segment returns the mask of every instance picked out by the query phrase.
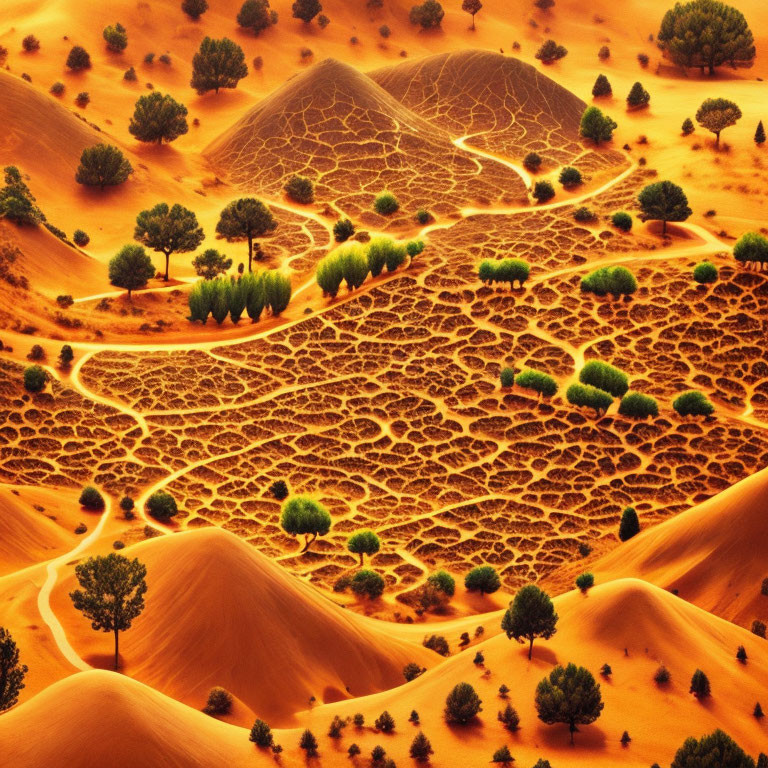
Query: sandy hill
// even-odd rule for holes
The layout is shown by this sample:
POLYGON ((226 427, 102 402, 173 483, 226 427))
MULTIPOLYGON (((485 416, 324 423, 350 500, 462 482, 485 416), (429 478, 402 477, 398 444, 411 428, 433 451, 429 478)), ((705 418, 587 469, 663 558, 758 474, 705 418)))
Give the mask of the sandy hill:
MULTIPOLYGON (((418 645, 388 638, 386 627, 336 606, 308 585, 291 576, 236 536, 214 527, 155 539, 137 545, 128 552, 147 564, 149 588, 145 611, 124 636, 121 648, 127 674, 197 708, 203 706, 211 686, 224 686, 255 712, 277 725, 289 720, 292 714, 309 706, 311 696, 323 703, 371 693, 402 684, 402 667, 411 660, 428 664, 438 657, 418 645)), ((71 576, 59 590, 60 614, 66 622, 76 648, 96 665, 102 661, 88 654, 101 653, 107 664, 109 645, 104 636, 94 634, 85 620, 73 611, 66 596, 74 583, 71 576)))
POLYGON ((277 195, 290 174, 306 175, 317 183, 316 197, 319 202, 335 202, 343 211, 369 210, 376 193, 389 188, 409 212, 420 206, 446 212, 473 199, 525 194, 521 179, 510 169, 492 162, 490 170, 480 175, 477 161, 453 145, 448 135, 409 110, 369 78, 351 66, 329 58, 288 80, 283 86, 255 106, 204 150, 211 163, 235 185, 277 195))
MULTIPOLYGON (((353 708, 338 702, 301 715, 302 722, 321 734, 333 715, 361 711, 369 721, 386 708, 397 722, 396 736, 385 741, 386 752, 398 763, 408 764, 408 749, 414 731, 406 721, 412 708, 419 712, 423 730, 435 748, 435 765, 483 765, 501 744, 507 743, 518 765, 530 766, 543 756, 554 766, 573 768, 666 765, 687 736, 704 734, 721 726, 754 755, 765 748, 765 728, 751 714, 756 700, 765 700, 768 683, 768 647, 764 640, 641 580, 624 579, 597 586, 586 595, 573 591, 555 599, 560 618, 556 635, 550 641, 537 641, 532 662, 527 660, 527 648, 499 634, 458 654, 406 686, 357 701, 353 708), (605 708, 598 721, 576 733, 576 747, 569 747, 567 725, 547 726, 537 719, 534 703, 536 685, 556 665, 570 662, 588 667, 600 683, 605 708), (447 728, 442 719, 443 703, 448 692, 459 681, 471 682, 484 702, 478 725, 465 728, 447 728), (497 711, 505 707, 497 692, 503 682, 510 688, 509 700, 520 715, 520 730, 512 736, 496 721, 497 711), (706 672, 712 685, 712 697, 702 704, 688 693, 691 675, 698 666, 706 672), (671 683, 658 687, 652 676, 662 662, 671 671, 671 683), (735 659, 736 648, 743 643, 750 658, 744 666, 735 659), (478 649, 484 651, 485 665, 478 667, 472 661, 478 649), (627 749, 619 741, 625 729, 633 740, 627 749), (599 675, 604 662, 613 668, 609 679, 599 675)), ((364 754, 383 739, 379 733, 354 731, 346 736, 360 745, 364 754)))
POLYGON ((521 158, 528 152, 537 151, 546 159, 561 165, 585 151, 579 139, 579 122, 586 103, 528 63, 496 52, 470 49, 433 55, 372 71, 369 76, 401 103, 431 123, 457 136, 467 135, 469 144, 521 158))
POLYGON ((768 619, 768 596, 761 595, 761 583, 768 575, 765 554, 768 550, 768 468, 757 473, 697 506, 637 535, 597 561, 591 568, 600 580, 615 578, 619 575, 636 576, 668 589, 676 589, 681 597, 719 616, 746 626, 750 625, 755 618, 768 619))
POLYGON ((91 768, 96 765, 105 768, 212 768, 223 765, 274 765, 272 759, 261 753, 248 742, 247 732, 197 712, 131 679, 106 671, 91 671, 73 675, 51 686, 30 701, 0 717, 0 741, 3 745, 3 765, 19 768, 91 768))

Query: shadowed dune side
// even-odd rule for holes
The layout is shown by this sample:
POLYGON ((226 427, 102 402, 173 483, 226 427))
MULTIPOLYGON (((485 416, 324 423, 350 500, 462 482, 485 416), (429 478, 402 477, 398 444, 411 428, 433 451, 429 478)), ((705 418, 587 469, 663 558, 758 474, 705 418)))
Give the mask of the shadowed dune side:
POLYGON ((203 151, 206 157, 231 182, 246 189, 277 195, 291 174, 307 175, 317 184, 316 198, 324 203, 332 201, 347 212, 370 210, 375 194, 389 188, 411 215, 419 205, 447 213, 478 198, 521 198, 526 194, 520 177, 512 170, 492 163, 488 170, 475 159, 453 145, 448 135, 409 110, 364 74, 349 65, 328 58, 292 78, 250 110, 203 151))
MULTIPOLYGON (((289 723, 293 714, 309 706, 312 695, 320 703, 368 694, 402 684, 402 667, 412 660, 427 666, 439 657, 419 645, 389 638, 386 626, 342 609, 284 571, 234 535, 216 527, 166 536, 138 544, 125 553, 142 561, 148 567, 146 609, 120 642, 125 673, 199 709, 204 705, 209 689, 218 685, 227 689, 258 715, 277 725, 289 723)), ((64 623, 75 647, 85 659, 96 665, 109 664, 110 637, 92 632, 87 622, 72 609, 66 594, 75 586, 72 575, 59 587, 57 612, 64 623)))
POLYGON ((640 534, 619 546, 596 562, 591 569, 600 581, 620 575, 642 578, 667 589, 678 589, 679 596, 706 610, 731 621, 748 626, 755 618, 768 619, 768 596, 761 595, 761 582, 768 574, 765 554, 768 550, 768 469, 764 469, 700 504, 640 534))

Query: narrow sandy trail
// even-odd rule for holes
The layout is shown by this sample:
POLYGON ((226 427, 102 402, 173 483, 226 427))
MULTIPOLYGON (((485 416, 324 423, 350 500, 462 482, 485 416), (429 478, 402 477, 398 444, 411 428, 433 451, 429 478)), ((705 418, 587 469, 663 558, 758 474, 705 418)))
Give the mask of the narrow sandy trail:
POLYGON ((525 184, 526 189, 530 189, 533 183, 531 175, 525 170, 523 166, 518 165, 501 156, 479 149, 475 147, 467 146, 465 142, 477 136, 482 135, 488 131, 484 131, 472 134, 468 134, 452 140, 453 144, 457 147, 463 150, 508 167, 517 173, 525 184))

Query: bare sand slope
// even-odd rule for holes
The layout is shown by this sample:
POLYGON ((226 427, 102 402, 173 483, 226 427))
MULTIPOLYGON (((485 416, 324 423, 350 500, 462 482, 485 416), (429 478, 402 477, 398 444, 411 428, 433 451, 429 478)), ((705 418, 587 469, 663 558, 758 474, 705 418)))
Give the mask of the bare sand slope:
POLYGON ((768 619, 768 596, 761 595, 761 582, 768 574, 765 554, 768 550, 768 468, 749 477, 710 499, 640 534, 619 546, 596 562, 591 568, 600 581, 620 576, 636 576, 668 589, 677 589, 680 596, 702 608, 726 619, 747 626, 756 618, 768 619))
MULTIPOLYGON (((623 579, 595 587, 586 595, 573 591, 555 599, 559 620, 557 633, 550 641, 536 641, 532 662, 527 659, 527 648, 499 635, 471 647, 403 687, 354 702, 324 706, 302 716, 302 723, 323 734, 334 714, 349 715, 360 710, 369 723, 386 708, 398 724, 394 736, 350 728, 344 737, 359 744, 366 755, 379 742, 397 763, 409 764, 408 749, 416 729, 406 721, 413 708, 420 714, 422 729, 435 747, 435 766, 477 766, 486 764, 497 747, 507 743, 518 765, 529 767, 542 757, 550 760, 552 765, 571 768, 666 765, 685 738, 722 728, 754 755, 765 748, 765 727, 751 715, 756 700, 765 700, 768 687, 768 643, 743 629, 711 615, 665 591, 637 579, 623 579), (566 725, 547 726, 538 720, 534 704, 536 685, 556 665, 573 662, 587 667, 600 683, 605 709, 595 724, 582 727, 571 748, 566 725), (465 727, 447 727, 442 719, 444 699, 453 686, 462 680, 473 684, 484 704, 476 724, 465 727), (510 688, 509 701, 520 714, 520 731, 510 735, 495 718, 506 703, 497 694, 502 682, 510 688), (711 681, 712 696, 701 703, 688 692, 691 676, 698 666, 711 681), (661 663, 669 669, 672 681, 660 687, 652 678, 661 663), (745 645, 750 660, 744 666, 734 658, 738 645, 745 645), (482 650, 486 661, 481 667, 472 663, 477 650, 482 650), (633 740, 627 748, 619 743, 625 729, 633 740), (604 662, 613 668, 609 679, 599 673, 604 662)), ((326 755, 337 749, 327 740, 320 743, 326 755)))
POLYGON ((224 765, 275 765, 271 759, 248 743, 247 732, 197 712, 138 682, 114 673, 99 670, 76 674, 51 686, 32 700, 0 717, 0 742, 3 746, 2 764, 16 768, 92 768, 97 765, 103 768, 193 768, 211 768, 224 765))
MULTIPOLYGON (((149 589, 144 613, 124 636, 121 649, 125 673, 199 709, 203 706, 211 686, 224 686, 257 714, 279 725, 290 721, 292 714, 309 706, 312 695, 320 703, 368 694, 402 684, 402 667, 412 660, 426 665, 439 657, 419 645, 389 638, 385 626, 340 608, 289 574, 234 535, 215 527, 154 539, 135 546, 126 553, 147 564, 149 589)), ((74 646, 97 667, 109 662, 110 637, 92 632, 87 622, 69 606, 67 595, 74 585, 71 575, 59 589, 57 611, 72 635, 74 646)))

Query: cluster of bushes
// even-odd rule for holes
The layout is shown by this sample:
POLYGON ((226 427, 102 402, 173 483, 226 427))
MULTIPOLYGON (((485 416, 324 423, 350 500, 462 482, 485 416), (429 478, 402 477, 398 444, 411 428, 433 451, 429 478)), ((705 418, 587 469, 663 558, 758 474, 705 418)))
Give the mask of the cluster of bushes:
POLYGON ((402 243, 384 236, 374 238, 366 245, 355 242, 339 246, 319 262, 316 272, 316 280, 325 295, 336 297, 343 280, 350 291, 360 287, 369 275, 376 278, 386 266, 387 272, 393 272, 404 263, 407 257, 412 260, 423 251, 424 243, 418 239, 402 243))
POLYGON ((237 278, 220 278, 198 281, 191 290, 188 299, 190 314, 188 320, 206 322, 210 314, 219 325, 229 316, 233 323, 237 323, 245 311, 253 323, 257 321, 264 310, 268 308, 274 316, 278 316, 289 304, 291 296, 291 284, 289 279, 276 270, 266 270, 258 273, 248 273, 237 278))
POLYGON ((591 272, 581 280, 581 291, 590 292, 600 296, 611 294, 615 299, 632 294, 637 290, 637 282, 631 271, 624 267, 619 266, 615 267, 601 267, 591 272))
POLYGON ((487 284, 498 282, 504 283, 508 282, 513 289, 515 282, 519 282, 521 288, 530 275, 530 267, 528 263, 522 260, 518 259, 505 258, 500 260, 486 259, 480 262, 478 269, 478 276, 481 281, 487 284))
POLYGON ((579 374, 579 379, 582 384, 590 385, 609 393, 615 397, 622 397, 627 391, 629 387, 628 378, 624 372, 619 369, 604 362, 596 360, 591 360, 584 365, 579 374))

